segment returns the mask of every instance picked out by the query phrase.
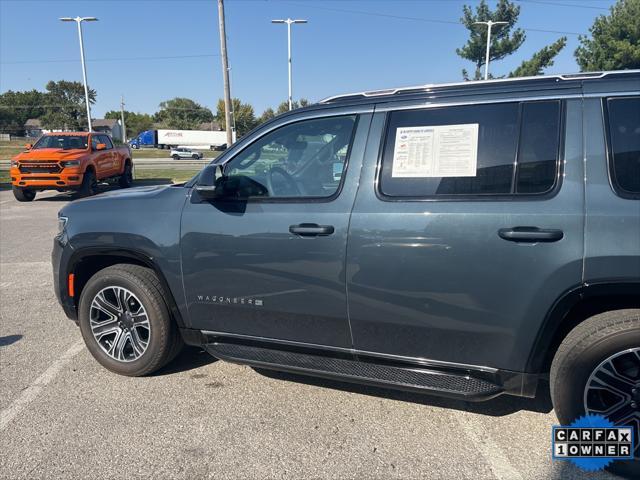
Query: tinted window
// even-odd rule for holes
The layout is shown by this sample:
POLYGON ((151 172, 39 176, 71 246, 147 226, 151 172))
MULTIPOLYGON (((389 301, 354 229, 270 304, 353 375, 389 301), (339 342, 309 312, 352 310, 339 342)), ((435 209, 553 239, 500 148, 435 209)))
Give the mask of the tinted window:
POLYGON ((108 136, 104 135, 100 135, 99 138, 100 138, 100 142, 105 144, 107 149, 109 149, 113 148, 113 145, 110 138, 108 136))
POLYGON ((37 149, 52 148, 68 150, 77 149, 87 149, 87 136, 61 135, 47 135, 40 138, 33 147, 33 149, 37 149))
POLYGON ((391 196, 416 197, 471 195, 495 195, 521 193, 539 193, 547 191, 554 185, 557 167, 560 107, 558 101, 525 104, 513 103, 465 106, 392 112, 389 119, 387 135, 383 156, 380 187, 383 194, 391 196), (399 175, 393 164, 403 148, 401 143, 396 150, 396 141, 407 137, 401 134, 412 127, 434 128, 434 134, 425 138, 426 142, 409 145, 408 159, 418 159, 422 156, 428 156, 435 170, 424 169, 423 174, 416 168, 409 176, 399 175), (515 175, 513 174, 520 157, 520 161, 515 175), (463 174, 455 173, 465 169, 463 174))
POLYGON ((225 173, 230 176, 240 176, 247 177, 265 187, 268 197, 329 197, 336 193, 340 184, 356 122, 356 116, 342 116, 303 121, 285 126, 267 134, 248 146, 226 165, 225 173))
POLYGON ((609 99, 607 103, 609 129, 610 165, 613 184, 620 193, 636 196, 640 193, 640 97, 609 99))
POLYGON ((517 176, 516 193, 542 193, 551 189, 555 182, 557 166, 558 148, 560 128, 560 102, 537 102, 522 104, 522 122, 517 163, 517 176))

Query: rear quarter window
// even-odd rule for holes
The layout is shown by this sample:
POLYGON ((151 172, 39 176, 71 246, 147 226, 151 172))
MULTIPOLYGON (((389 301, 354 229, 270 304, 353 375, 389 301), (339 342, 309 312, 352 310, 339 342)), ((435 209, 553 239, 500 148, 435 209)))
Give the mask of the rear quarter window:
POLYGON ((640 97, 628 97, 624 98, 612 98, 605 101, 608 136, 609 171, 612 185, 617 194, 626 198, 640 199, 640 97))

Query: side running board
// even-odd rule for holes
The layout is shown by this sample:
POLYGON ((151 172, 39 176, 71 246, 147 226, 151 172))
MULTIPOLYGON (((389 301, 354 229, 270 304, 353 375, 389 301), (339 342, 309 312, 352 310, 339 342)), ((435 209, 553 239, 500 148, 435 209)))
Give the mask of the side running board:
POLYGON ((329 356, 306 352, 296 349, 285 350, 262 345, 247 345, 228 339, 219 337, 203 346, 212 356, 227 361, 262 368, 284 371, 358 383, 429 393, 472 401, 486 400, 504 393, 504 388, 491 378, 481 378, 470 371, 451 372, 434 368, 385 362, 381 363, 376 360, 366 361, 361 358, 341 353, 329 356))

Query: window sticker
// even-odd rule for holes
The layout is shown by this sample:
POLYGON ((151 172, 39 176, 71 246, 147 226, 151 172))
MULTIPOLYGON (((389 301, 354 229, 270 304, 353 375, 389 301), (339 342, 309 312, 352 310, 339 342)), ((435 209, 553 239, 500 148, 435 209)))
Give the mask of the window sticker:
POLYGON ((475 177, 477 173, 477 156, 479 123, 454 125, 432 126, 401 127, 397 129, 395 143, 392 172, 392 177, 475 177))

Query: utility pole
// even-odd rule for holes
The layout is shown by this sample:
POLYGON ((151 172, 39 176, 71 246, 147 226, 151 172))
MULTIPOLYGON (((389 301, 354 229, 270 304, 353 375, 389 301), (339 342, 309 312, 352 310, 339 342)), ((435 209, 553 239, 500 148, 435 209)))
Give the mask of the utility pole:
POLYGON ((125 119, 124 110, 124 104, 125 106, 123 94, 121 97, 121 113, 122 133, 122 139, 123 143, 126 143, 127 138, 126 133, 125 119))
POLYGON ((292 110, 292 66, 291 43, 291 24, 302 24, 307 23, 307 20, 301 19, 294 20, 290 18, 285 19, 278 19, 272 20, 272 23, 281 24, 287 24, 288 54, 288 100, 289 110, 292 110))
POLYGON ((221 53, 223 74, 224 88, 225 120, 227 143, 227 147, 230 147, 233 142, 233 138, 231 120, 231 107, 232 109, 231 99, 228 62, 225 25, 224 8, 224 4, 223 0, 218 0, 219 28, 221 53))
POLYGON ((484 79, 487 80, 488 78, 489 72, 490 50, 492 25, 503 25, 509 23, 505 21, 500 21, 494 22, 490 20, 486 22, 478 21, 473 24, 481 24, 487 26, 487 43, 486 47, 485 68, 485 72, 484 79))
POLYGON ((90 22, 99 20, 95 17, 78 17, 73 18, 69 17, 63 17, 59 19, 64 22, 70 22, 75 21, 77 24, 79 38, 82 69, 85 95, 86 106, 88 127, 88 131, 91 132, 92 130, 91 116, 89 96, 84 51, 82 27, 81 25, 84 20, 90 22))

